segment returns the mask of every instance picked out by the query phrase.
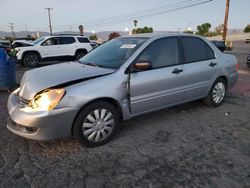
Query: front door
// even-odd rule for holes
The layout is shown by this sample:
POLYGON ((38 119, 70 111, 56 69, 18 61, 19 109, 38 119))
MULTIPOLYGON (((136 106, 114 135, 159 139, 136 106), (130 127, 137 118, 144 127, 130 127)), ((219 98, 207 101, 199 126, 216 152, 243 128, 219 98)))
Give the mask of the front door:
POLYGON ((151 62, 151 69, 142 71, 132 72, 130 76, 130 99, 131 113, 134 115, 164 107, 165 107, 183 102, 184 96, 183 90, 184 84, 184 78, 183 65, 179 64, 179 55, 178 38, 171 37, 159 39, 151 43, 137 58, 134 63, 140 61, 144 61, 151 62))
POLYGON ((42 58, 48 58, 53 57, 60 56, 60 51, 58 49, 59 43, 59 39, 57 37, 54 37, 50 38, 44 41, 39 48, 40 48, 39 52, 41 53, 42 58))

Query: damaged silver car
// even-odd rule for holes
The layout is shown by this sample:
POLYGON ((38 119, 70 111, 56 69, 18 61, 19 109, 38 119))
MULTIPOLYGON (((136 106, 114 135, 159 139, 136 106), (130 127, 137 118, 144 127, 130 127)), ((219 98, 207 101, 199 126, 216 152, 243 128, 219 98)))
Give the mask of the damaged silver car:
POLYGON ((206 105, 217 106, 222 104, 225 98, 227 90, 235 84, 238 76, 237 71, 238 64, 234 56, 222 53, 211 43, 202 37, 184 34, 143 34, 116 38, 102 45, 85 56, 77 62, 71 62, 43 67, 28 71, 24 74, 19 88, 10 94, 8 101, 8 110, 10 117, 6 127, 15 134, 29 139, 40 140, 54 139, 72 136, 88 146, 97 146, 107 143, 117 131, 121 120, 126 120, 136 116, 194 100, 203 99, 206 105))

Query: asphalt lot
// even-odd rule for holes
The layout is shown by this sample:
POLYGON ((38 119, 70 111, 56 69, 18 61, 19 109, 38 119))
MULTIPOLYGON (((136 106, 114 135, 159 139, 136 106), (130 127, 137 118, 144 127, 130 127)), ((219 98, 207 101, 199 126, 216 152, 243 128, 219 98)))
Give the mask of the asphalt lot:
MULTIPOLYGON (((46 142, 40 142, 27 140, 12 134, 5 127, 7 115, 6 104, 8 93, 0 92, 0 187, 91 187, 95 188, 102 187, 184 187, 222 187, 229 188, 240 187, 245 188, 250 187, 250 86, 250 72, 245 65, 245 59, 250 50, 250 45, 243 42, 234 42, 234 50, 230 53, 235 55, 240 63, 239 80, 237 84, 228 95, 224 104, 217 108, 210 108, 197 101, 146 115, 122 123, 121 129, 112 141, 103 146, 95 148, 88 148, 71 139, 65 139, 46 142)), ((23 72, 29 69, 17 66, 17 78, 19 82, 23 72)))

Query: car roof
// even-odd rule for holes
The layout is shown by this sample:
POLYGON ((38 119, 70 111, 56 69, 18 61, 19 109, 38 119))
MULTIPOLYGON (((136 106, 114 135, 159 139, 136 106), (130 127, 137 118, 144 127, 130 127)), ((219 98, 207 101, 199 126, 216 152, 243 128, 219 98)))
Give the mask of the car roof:
POLYGON ((53 37, 75 37, 88 38, 86 36, 76 35, 71 35, 63 34, 61 35, 60 33, 59 35, 45 36, 39 38, 42 38, 47 39, 53 37))

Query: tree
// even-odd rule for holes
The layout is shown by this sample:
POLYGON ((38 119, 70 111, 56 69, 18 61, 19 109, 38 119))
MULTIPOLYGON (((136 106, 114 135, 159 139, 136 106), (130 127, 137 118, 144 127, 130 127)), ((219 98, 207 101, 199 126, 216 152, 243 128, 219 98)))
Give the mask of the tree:
POLYGON ((98 38, 96 34, 94 34, 90 36, 89 39, 92 40, 98 40, 98 38))
POLYGON ((205 23, 201 25, 199 25, 197 26, 198 34, 204 36, 206 35, 211 27, 211 24, 209 23, 205 23))
POLYGON ((146 33, 153 33, 153 29, 154 28, 145 26, 144 28, 139 28, 135 29, 132 31, 134 35, 135 34, 146 33))
POLYGON ((245 34, 246 33, 249 33, 250 31, 250 24, 248 24, 244 29, 245 34))
POLYGON ((215 35, 221 35, 221 34, 223 30, 224 24, 221 24, 215 27, 215 35))
POLYGON ((183 31, 183 33, 192 34, 195 32, 191 31, 186 30, 188 31, 183 31))
POLYGON ((113 32, 109 34, 109 40, 113 39, 114 38, 120 37, 121 35, 117 32, 113 32))

